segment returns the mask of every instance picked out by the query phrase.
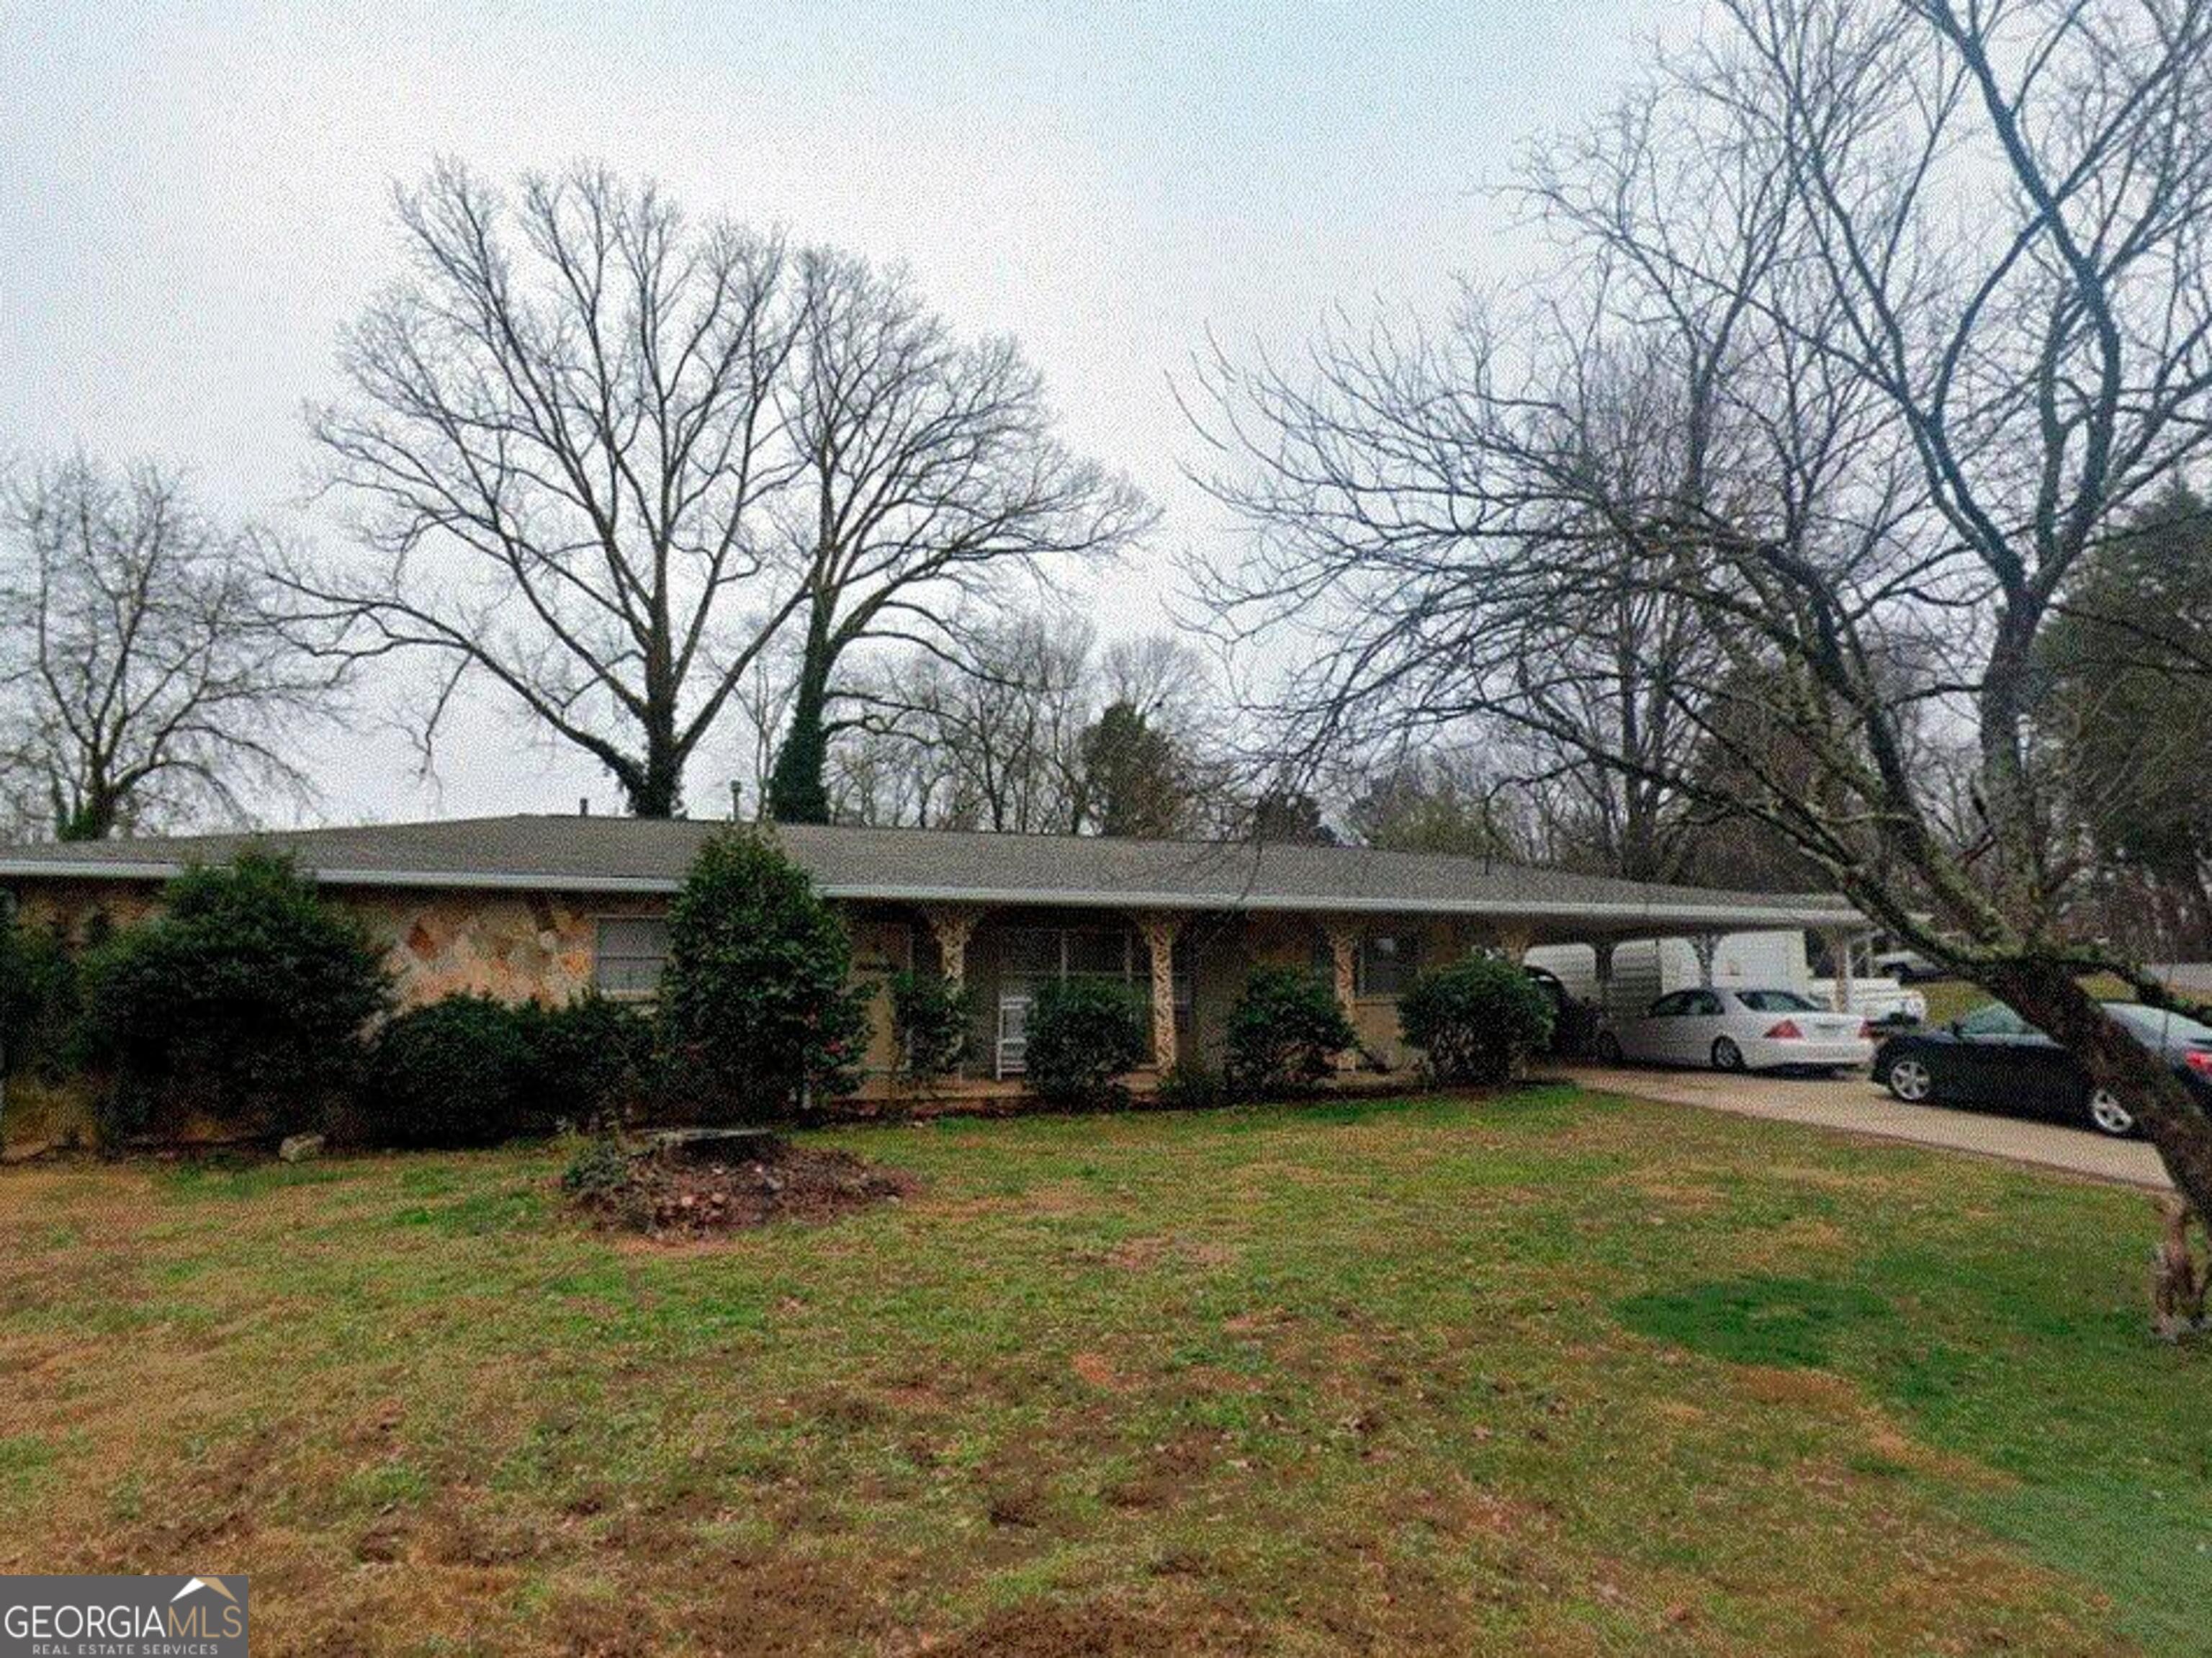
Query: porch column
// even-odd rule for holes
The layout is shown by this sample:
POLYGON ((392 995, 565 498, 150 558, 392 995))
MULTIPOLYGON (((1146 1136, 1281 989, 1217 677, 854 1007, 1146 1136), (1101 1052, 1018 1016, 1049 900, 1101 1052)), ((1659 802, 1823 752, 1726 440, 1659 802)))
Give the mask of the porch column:
POLYGON ((961 905, 925 905, 921 912, 938 944, 943 976, 952 985, 964 984, 966 948, 982 912, 981 906, 961 905))
POLYGON ((1595 1003, 1601 1014, 1610 1013, 1615 945, 1613 941, 1593 943, 1595 963, 1594 984, 1595 1003))
POLYGON ((1174 998, 1173 948, 1187 917, 1182 912, 1153 911, 1139 912, 1133 916, 1149 953, 1152 1050, 1155 1066, 1164 1073, 1176 1063, 1177 1055, 1174 998))
POLYGON ((1831 1006, 1837 1012, 1852 1011, 1854 1000, 1852 983, 1853 972, 1852 955, 1856 939, 1851 932, 1842 930, 1832 930, 1823 934, 1832 960, 1831 1006))
POLYGON ((1711 988, 1715 983, 1714 966, 1720 935, 1706 933, 1692 936, 1689 941, 1698 960, 1700 987, 1711 988))
POLYGON ((1334 921, 1324 923, 1323 930, 1331 955, 1333 984, 1336 998, 1347 1020, 1352 1016, 1356 1000, 1356 965, 1362 933, 1358 923, 1334 921))
MULTIPOLYGON (((1363 930, 1356 922, 1333 920, 1322 923, 1331 957, 1333 986, 1336 1000, 1346 1021, 1356 1030, 1356 970, 1363 930)), ((1336 1057, 1337 1068, 1342 1071, 1355 1069, 1358 1062, 1358 1050, 1356 1045, 1336 1057)))

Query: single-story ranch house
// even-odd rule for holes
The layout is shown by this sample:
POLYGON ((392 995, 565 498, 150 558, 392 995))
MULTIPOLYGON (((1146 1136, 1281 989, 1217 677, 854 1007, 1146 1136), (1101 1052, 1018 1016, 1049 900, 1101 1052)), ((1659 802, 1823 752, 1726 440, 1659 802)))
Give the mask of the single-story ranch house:
MULTIPOLYGON (((1082 973, 1109 976, 1150 991, 1156 1067, 1192 1051, 1217 1058, 1224 1021, 1250 966, 1263 962, 1311 964, 1328 975, 1373 1061, 1402 1064, 1395 998, 1416 970, 1480 948, 1517 956, 1536 944, 1590 944, 1603 996, 1613 945, 1631 938, 1688 937, 1710 982, 1714 950, 1724 934, 1783 929, 1820 930, 1839 958, 1866 923, 1834 895, 1751 893, 1646 884, 1460 856, 1305 844, 1194 843, 842 826, 784 826, 776 838, 849 920, 859 973, 878 984, 903 967, 936 967, 975 991, 980 1013, 971 1081, 980 1088, 1018 1086, 1029 999, 1042 980, 1082 973)), ((614 997, 649 997, 666 950, 665 907, 715 822, 516 815, 512 818, 0 848, 0 882, 27 919, 82 934, 99 916, 122 924, 155 905, 161 883, 191 864, 222 863, 251 848, 289 856, 386 943, 403 998, 415 1003, 462 991, 559 1002, 593 987, 614 997)), ((893 1067, 887 997, 878 993, 867 1064, 871 1088, 883 1088, 893 1067)))

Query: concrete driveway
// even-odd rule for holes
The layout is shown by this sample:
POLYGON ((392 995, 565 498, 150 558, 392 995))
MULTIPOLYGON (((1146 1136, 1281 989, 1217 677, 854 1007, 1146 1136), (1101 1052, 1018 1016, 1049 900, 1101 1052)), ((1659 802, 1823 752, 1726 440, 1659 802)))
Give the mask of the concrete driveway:
POLYGON ((1829 1079, 1577 1064, 1560 1068, 1559 1073, 1589 1088, 1639 1098, 1781 1120, 1966 1152, 2157 1190, 2171 1190, 2171 1182, 2153 1148, 2141 1140, 2113 1140, 2087 1129, 1899 1102, 1865 1076, 1848 1075, 1829 1079))

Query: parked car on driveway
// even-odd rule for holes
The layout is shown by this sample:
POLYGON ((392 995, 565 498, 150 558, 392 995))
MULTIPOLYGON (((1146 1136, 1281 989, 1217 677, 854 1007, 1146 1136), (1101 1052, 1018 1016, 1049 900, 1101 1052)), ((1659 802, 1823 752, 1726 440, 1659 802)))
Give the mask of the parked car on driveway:
POLYGON ((1642 1015, 1612 1020, 1597 1034, 1593 1049, 1600 1060, 1631 1059, 1738 1071, 1792 1067, 1836 1069, 1864 1065, 1875 1051, 1871 1032, 1859 1015, 1833 1012, 1794 990, 1714 987, 1680 991, 1659 997, 1642 1015))
MULTIPOLYGON (((1942 1027, 1892 1037, 1876 1053, 1874 1073, 1894 1097, 1909 1103, 1944 1103, 2085 1124, 2110 1136, 2128 1137, 2137 1131, 2134 1115, 2109 1091, 2095 1086, 2073 1055, 2004 1004, 1992 1003, 1942 1027)), ((2105 1003, 2104 1009, 2167 1064, 2209 1104, 2212 1104, 2212 1027, 2136 1003, 2105 1003)))

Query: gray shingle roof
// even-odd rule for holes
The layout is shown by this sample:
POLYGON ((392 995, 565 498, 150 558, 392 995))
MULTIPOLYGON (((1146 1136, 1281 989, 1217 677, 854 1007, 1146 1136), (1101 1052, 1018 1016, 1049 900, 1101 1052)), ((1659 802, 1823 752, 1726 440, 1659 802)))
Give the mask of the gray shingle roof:
MULTIPOLYGON (((1731 926, 1852 924, 1858 917, 1837 895, 1750 893, 1642 883, 1462 856, 1306 845, 1175 842, 842 826, 785 826, 775 833, 829 896, 910 900, 1267 910, 1454 913, 1580 923, 1589 934, 1622 932, 1642 922, 1731 926)), ((723 824, 603 817, 516 817, 0 848, 0 881, 163 879, 189 863, 224 862, 248 845, 289 855, 327 884, 635 893, 673 891, 702 843, 723 824)))

